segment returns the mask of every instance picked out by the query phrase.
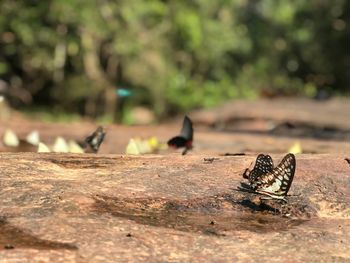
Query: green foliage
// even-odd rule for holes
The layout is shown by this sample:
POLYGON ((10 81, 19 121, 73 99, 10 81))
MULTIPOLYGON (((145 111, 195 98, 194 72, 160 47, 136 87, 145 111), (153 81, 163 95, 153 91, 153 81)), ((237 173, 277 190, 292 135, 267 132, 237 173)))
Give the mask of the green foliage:
POLYGON ((82 117, 77 114, 76 114, 69 112, 65 112, 59 109, 51 109, 49 112, 46 107, 42 108, 43 107, 36 107, 34 106, 29 109, 24 111, 23 114, 29 118, 35 119, 39 119, 44 122, 49 123, 55 123, 60 122, 65 123, 74 122, 78 122, 83 120, 82 117))
POLYGON ((313 96, 319 88, 326 88, 337 93, 346 93, 350 76, 347 71, 350 56, 348 46, 350 42, 349 26, 350 4, 343 0, 304 1, 266 0, 221 0, 217 1, 195 0, 190 2, 178 0, 127 0, 113 1, 109 0, 89 1, 57 0, 38 1, 32 0, 2 0, 0 6, 0 78, 6 80, 14 87, 31 96, 32 100, 25 100, 18 94, 11 99, 18 104, 41 105, 48 108, 88 115, 106 120, 115 120, 115 111, 119 112, 120 119, 129 120, 127 110, 137 105, 145 105, 152 108, 159 118, 175 111, 187 111, 194 108, 214 106, 228 99, 245 98, 255 98, 266 91, 313 96), (131 88, 133 95, 123 101, 111 96, 118 87, 131 88))

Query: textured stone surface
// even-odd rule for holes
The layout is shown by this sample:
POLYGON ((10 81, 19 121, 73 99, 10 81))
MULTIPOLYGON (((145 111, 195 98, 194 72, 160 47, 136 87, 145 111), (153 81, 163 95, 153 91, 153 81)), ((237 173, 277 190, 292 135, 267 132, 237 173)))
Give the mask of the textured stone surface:
MULTIPOLYGON (((350 258, 350 189, 350 168, 345 154, 319 155, 297 155, 297 168, 287 205, 274 201, 260 201, 257 195, 236 190, 243 181, 241 174, 254 160, 255 155, 225 157, 214 154, 199 155, 192 152, 187 156, 181 156, 177 153, 158 156, 129 157, 120 155, 0 153, 0 225, 0 262, 138 262, 142 261, 155 262, 205 262, 261 261, 274 262, 348 262, 350 258), (203 160, 214 156, 213 160, 203 160)), ((278 162, 283 156, 275 153, 273 161, 278 162)))

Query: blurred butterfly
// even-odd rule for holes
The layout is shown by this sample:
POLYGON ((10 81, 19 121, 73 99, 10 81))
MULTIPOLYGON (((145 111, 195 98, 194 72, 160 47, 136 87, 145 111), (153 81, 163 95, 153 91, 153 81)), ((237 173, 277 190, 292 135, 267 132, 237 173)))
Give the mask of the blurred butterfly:
POLYGON ((296 160, 294 154, 288 153, 282 160, 279 165, 273 168, 273 164, 272 159, 269 155, 258 155, 255 166, 252 171, 246 170, 243 175, 243 177, 248 179, 250 183, 250 187, 257 193, 261 194, 266 195, 274 199, 280 199, 284 200, 291 186, 294 177, 296 165, 296 160))
POLYGON ((86 154, 87 153, 92 153, 90 152, 97 153, 98 151, 100 146, 103 141, 106 134, 106 133, 103 128, 104 127, 99 126, 92 134, 87 137, 86 138, 83 146, 84 146, 86 154))
POLYGON ((69 152, 69 148, 67 143, 65 139, 63 137, 59 136, 55 139, 55 140, 54 144, 52 148, 53 148, 53 152, 62 153, 67 153, 69 152))
POLYGON ((0 145, 3 144, 3 146, 2 151, 15 152, 35 152, 40 140, 38 131, 33 131, 27 135, 28 136, 24 139, 25 138, 19 138, 15 132, 10 129, 6 129, 2 138, 0 145))
POLYGON ((183 124, 180 135, 174 137, 170 139, 167 143, 169 147, 178 148, 185 148, 183 152, 182 151, 182 155, 186 155, 187 151, 193 148, 192 144, 193 142, 193 129, 192 122, 188 116, 184 116, 183 124))
POLYGON ((139 155, 141 154, 154 153, 161 149, 162 145, 159 143, 157 138, 153 136, 154 137, 146 138, 148 139, 143 139, 136 137, 130 139, 128 144, 126 148, 126 154, 139 155))
POLYGON ((345 158, 345 159, 350 166, 350 158, 345 158))

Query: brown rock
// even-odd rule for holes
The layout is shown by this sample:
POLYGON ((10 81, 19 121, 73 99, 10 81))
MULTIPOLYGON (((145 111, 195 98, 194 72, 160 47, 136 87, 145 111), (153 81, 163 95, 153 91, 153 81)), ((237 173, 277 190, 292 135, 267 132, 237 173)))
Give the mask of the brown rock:
MULTIPOLYGON (((297 155, 297 170, 287 204, 276 201, 262 201, 254 194, 237 191, 237 186, 244 181, 241 175, 244 170, 255 159, 255 155, 239 156, 197 155, 193 153, 187 156, 178 155, 129 157, 117 155, 2 153, 0 157, 1 172, 0 177, 0 261, 23 262, 168 262, 194 261, 199 262, 255 262, 345 262, 350 260, 349 250, 350 238, 350 170, 344 155, 297 155), (216 158, 211 162, 203 162, 204 158, 216 158)), ((283 155, 271 155, 276 160, 280 160, 283 155)))
POLYGON ((215 125, 223 125, 235 121, 239 124, 245 124, 250 121, 255 120, 261 120, 260 129, 269 129, 269 123, 291 122, 292 123, 312 125, 316 127, 332 127, 346 130, 350 130, 350 123, 348 120, 348 115, 350 111, 350 100, 347 98, 336 98, 321 102, 316 101, 309 99, 289 98, 285 99, 246 101, 235 101, 229 102, 224 105, 213 109, 203 110, 199 110, 191 115, 194 122, 212 126, 215 125))

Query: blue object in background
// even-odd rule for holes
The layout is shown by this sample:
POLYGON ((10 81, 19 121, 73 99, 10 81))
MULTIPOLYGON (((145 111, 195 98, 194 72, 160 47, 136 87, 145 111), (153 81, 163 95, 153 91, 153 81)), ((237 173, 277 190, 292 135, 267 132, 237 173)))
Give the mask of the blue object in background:
POLYGON ((128 89, 122 88, 118 88, 120 89, 116 89, 116 92, 118 96, 122 98, 131 96, 132 92, 128 89))

